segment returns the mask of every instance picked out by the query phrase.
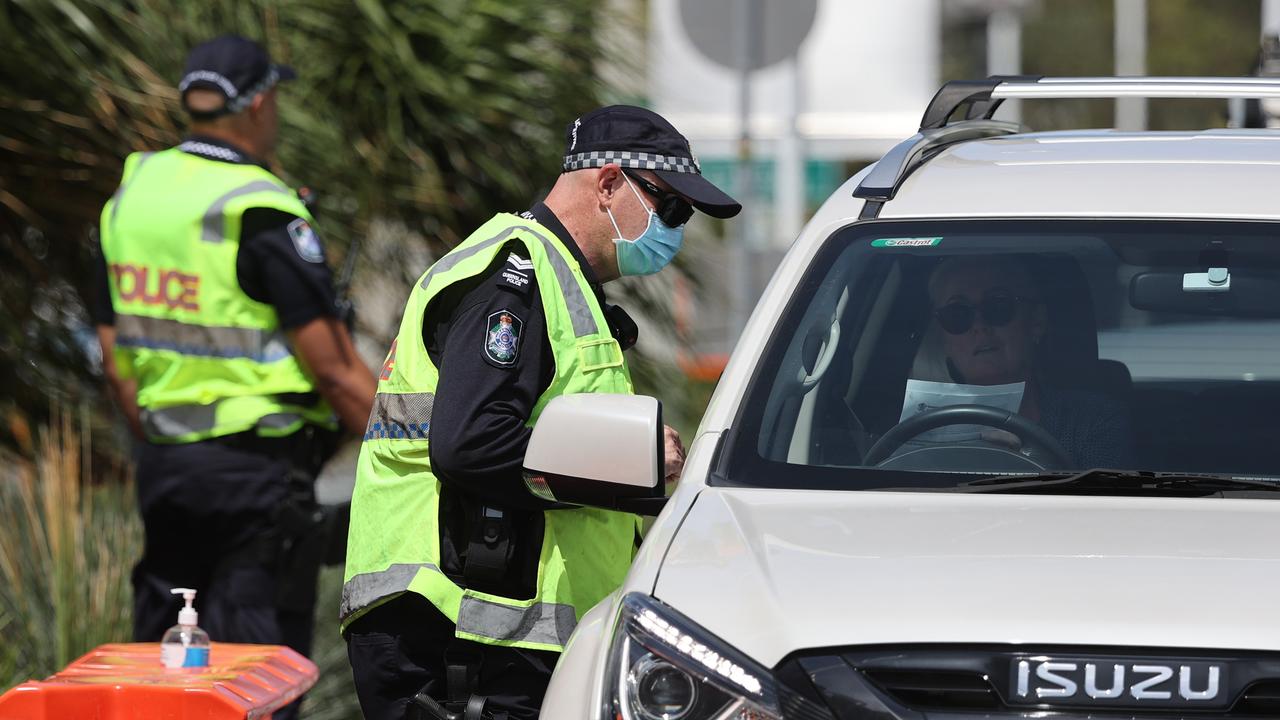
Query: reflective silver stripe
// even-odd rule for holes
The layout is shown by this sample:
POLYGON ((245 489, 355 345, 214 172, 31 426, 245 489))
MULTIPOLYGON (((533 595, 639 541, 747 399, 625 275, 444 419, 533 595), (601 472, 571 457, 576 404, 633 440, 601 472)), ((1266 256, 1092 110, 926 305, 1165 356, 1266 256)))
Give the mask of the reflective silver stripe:
MULTIPOLYGON (((564 647, 577 624, 575 610, 570 604, 536 603, 527 608, 509 606, 465 595, 461 598, 457 626, 458 632, 485 638, 535 643, 564 647)), ((344 619, 382 599, 405 592, 420 570, 425 569, 439 573, 439 567, 430 563, 394 564, 384 570, 359 574, 344 583, 338 616, 344 619)))
POLYGON ((377 439, 398 439, 427 440, 434 402, 434 392, 397 394, 389 393, 377 393, 363 439, 365 441, 377 439))
POLYGON ((434 263, 422 280, 421 289, 427 289, 432 278, 451 269, 461 262, 493 245, 504 241, 520 227, 513 226, 505 229, 497 235, 470 247, 452 251, 434 263))
POLYGON ((274 413, 260 417, 254 426, 261 429, 280 431, 288 429, 304 421, 304 418, 299 413, 274 413))
POLYGON ((152 152, 145 152, 140 155, 136 166, 127 181, 121 184, 113 196, 112 201, 112 207, 110 217, 110 223, 114 232, 115 223, 121 200, 128 186, 137 176, 145 164, 156 153, 152 152))
POLYGON ((274 182, 263 180, 259 180, 229 191, 214 201, 204 214, 202 224, 202 240, 214 243, 221 243, 224 238, 224 208, 232 200, 238 197, 259 192, 274 192, 288 195, 291 191, 274 182))
POLYGON ((144 409, 140 410, 140 420, 146 435, 152 438, 174 438, 196 433, 208 432, 216 426, 216 404, 199 405, 193 404, 153 410, 144 409))
POLYGON ((291 350, 284 335, 278 331, 267 331, 259 329, 195 325, 169 319, 120 314, 116 316, 117 345, 121 347, 167 350, 190 356, 225 358, 245 358, 264 363, 275 362, 291 355, 291 350))
POLYGON ((561 287, 574 330, 575 337, 579 338, 599 333, 599 328, 596 323, 587 300, 577 279, 566 261, 550 239, 535 231, 525 228, 541 241, 561 287))
POLYGON ((413 579, 422 568, 439 572, 439 568, 435 564, 421 563, 419 564, 394 564, 385 570, 355 575, 343 585, 339 613, 341 620, 379 600, 395 594, 405 592, 413 579))
MULTIPOLYGON (((219 402, 207 404, 195 404, 174 406, 158 409, 140 409, 140 419, 145 433, 149 438, 168 439, 209 432, 217 426, 217 410, 219 402)), ((259 418, 254 427, 269 430, 285 430, 306 420, 301 414, 283 412, 270 414, 259 418)))
POLYGON ((600 330, 591 311, 591 307, 569 265, 552 240, 526 226, 513 226, 505 229, 496 236, 465 249, 449 253, 434 264, 423 279, 421 286, 425 290, 431 279, 440 273, 450 270, 459 263, 493 245, 504 241, 518 230, 525 230, 540 240, 560 285, 576 338, 597 334, 600 330))
POLYGON ((513 607, 470 596, 464 596, 461 601, 457 626, 458 632, 493 639, 537 643, 564 647, 577 623, 574 607, 566 604, 536 603, 528 607, 513 607))

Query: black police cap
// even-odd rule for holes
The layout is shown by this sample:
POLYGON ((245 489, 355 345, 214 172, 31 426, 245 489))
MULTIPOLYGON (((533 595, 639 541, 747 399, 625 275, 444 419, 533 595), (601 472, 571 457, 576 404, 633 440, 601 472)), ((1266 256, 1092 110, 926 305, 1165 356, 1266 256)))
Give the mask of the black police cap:
POLYGON ((182 78, 178 86, 185 108, 194 116, 212 117, 239 112, 246 108, 255 96, 268 90, 279 82, 296 79, 296 72, 290 67, 273 63, 267 51, 258 43, 238 35, 223 35, 198 45, 190 51, 182 78), (222 108, 209 112, 192 110, 186 103, 187 92, 193 89, 209 89, 220 93, 227 99, 222 108))
POLYGON ((655 112, 637 106, 613 105, 594 110, 579 117, 569 124, 566 133, 566 150, 563 162, 564 172, 598 167, 613 163, 625 168, 650 170, 660 177, 676 192, 687 199, 698 210, 717 218, 733 217, 742 209, 740 204, 701 175, 700 167, 687 139, 666 120, 655 112))

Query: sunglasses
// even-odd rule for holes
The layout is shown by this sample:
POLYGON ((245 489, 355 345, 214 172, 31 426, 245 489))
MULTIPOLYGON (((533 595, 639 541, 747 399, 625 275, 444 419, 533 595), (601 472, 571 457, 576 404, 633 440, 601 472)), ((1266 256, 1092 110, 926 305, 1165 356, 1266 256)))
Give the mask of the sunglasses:
POLYGON ((674 193, 665 190, 638 174, 622 169, 623 173, 642 188, 649 195, 655 200, 655 207, 654 211, 667 226, 673 228, 683 225, 691 218, 693 211, 692 205, 682 197, 674 193))
POLYGON ((949 334, 958 335, 969 331, 979 315, 988 327, 1002 327, 1008 325, 1017 315, 1019 303, 1038 303, 1038 300, 1011 294, 997 293, 985 295, 979 304, 975 305, 962 301, 951 302, 934 311, 934 316, 941 328, 949 334))

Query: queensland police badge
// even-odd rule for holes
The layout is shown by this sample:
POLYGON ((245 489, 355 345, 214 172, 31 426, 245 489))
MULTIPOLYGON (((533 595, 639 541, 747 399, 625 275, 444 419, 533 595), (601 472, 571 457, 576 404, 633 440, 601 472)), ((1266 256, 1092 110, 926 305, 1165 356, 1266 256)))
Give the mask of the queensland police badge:
POLYGON ((323 250, 319 239, 314 230, 307 221, 302 218, 297 218, 288 224, 287 229, 298 255, 304 260, 310 263, 321 263, 324 259, 323 250))
POLYGON ((489 315, 487 322, 488 330, 486 338, 485 351, 488 358, 494 363, 505 366, 513 365, 518 355, 520 336, 524 322, 508 310, 504 309, 489 315))

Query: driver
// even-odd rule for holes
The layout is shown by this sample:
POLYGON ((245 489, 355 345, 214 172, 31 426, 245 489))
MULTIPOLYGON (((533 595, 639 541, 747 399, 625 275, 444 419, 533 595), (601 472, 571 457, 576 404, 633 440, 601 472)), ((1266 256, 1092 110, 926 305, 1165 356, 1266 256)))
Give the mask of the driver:
MULTIPOLYGON (((1129 467, 1132 462, 1132 424, 1125 405, 1101 393, 1053 386, 1037 369, 1043 341, 1050 332, 1045 305, 1029 270, 1017 259, 1006 256, 975 256, 946 259, 932 273, 928 286, 934 322, 940 332, 949 375, 958 383, 987 385, 1026 382, 1018 414, 1041 426, 1064 446, 1076 468, 1129 467)), ((984 432, 982 439, 1018 449, 1021 441, 1010 433, 994 429, 984 432)))

